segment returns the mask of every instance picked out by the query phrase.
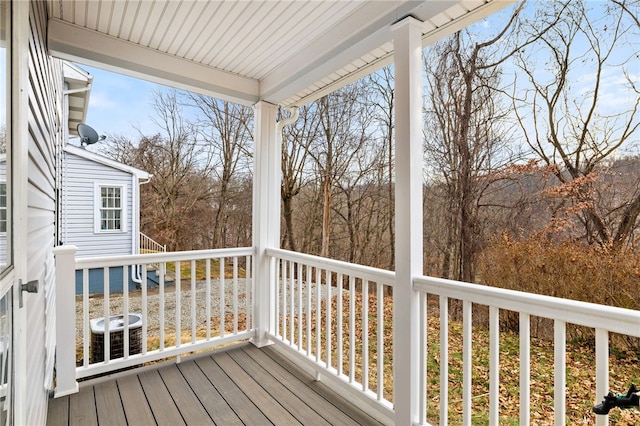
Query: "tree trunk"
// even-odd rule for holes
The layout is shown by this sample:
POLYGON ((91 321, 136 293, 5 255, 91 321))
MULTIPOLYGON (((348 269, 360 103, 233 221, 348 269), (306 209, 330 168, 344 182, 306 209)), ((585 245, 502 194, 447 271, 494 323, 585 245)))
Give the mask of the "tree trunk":
POLYGON ((322 227, 322 243, 320 256, 325 257, 329 257, 330 231, 331 222, 330 224, 331 194, 331 180, 329 176, 325 175, 323 178, 322 186, 323 196, 323 204, 322 227))

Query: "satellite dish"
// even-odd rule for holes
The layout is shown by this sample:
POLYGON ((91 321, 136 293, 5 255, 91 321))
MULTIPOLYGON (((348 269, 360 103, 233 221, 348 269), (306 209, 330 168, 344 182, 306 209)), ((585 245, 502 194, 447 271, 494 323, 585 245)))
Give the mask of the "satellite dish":
POLYGON ((82 146, 94 144, 95 143, 106 138, 104 135, 100 136, 97 133, 93 128, 83 123, 79 123, 77 127, 77 131, 80 137, 81 144, 82 146))

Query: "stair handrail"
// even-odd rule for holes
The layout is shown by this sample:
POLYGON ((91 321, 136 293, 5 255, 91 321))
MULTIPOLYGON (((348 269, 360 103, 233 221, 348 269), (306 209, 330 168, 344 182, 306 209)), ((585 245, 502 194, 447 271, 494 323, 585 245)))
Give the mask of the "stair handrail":
POLYGON ((140 232, 140 254, 149 253, 153 253, 166 252, 166 246, 159 243, 153 239, 142 232, 140 232))

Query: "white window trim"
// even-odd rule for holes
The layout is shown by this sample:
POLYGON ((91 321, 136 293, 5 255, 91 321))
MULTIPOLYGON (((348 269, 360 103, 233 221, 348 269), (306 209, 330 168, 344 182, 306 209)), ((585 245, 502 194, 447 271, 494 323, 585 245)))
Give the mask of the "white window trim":
POLYGON ((121 233, 126 233, 128 230, 127 189, 127 184, 122 184, 106 183, 94 182, 94 233, 98 234, 121 233), (121 196, 121 230, 105 230, 101 229, 101 187, 116 187, 120 188, 121 196))

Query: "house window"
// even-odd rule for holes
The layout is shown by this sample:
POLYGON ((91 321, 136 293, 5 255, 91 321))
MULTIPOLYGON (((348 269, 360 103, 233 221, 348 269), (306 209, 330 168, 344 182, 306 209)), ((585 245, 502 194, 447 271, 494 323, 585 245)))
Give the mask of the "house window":
POLYGON ((122 232, 126 231, 126 193, 124 185, 96 185, 96 209, 95 232, 122 232))

